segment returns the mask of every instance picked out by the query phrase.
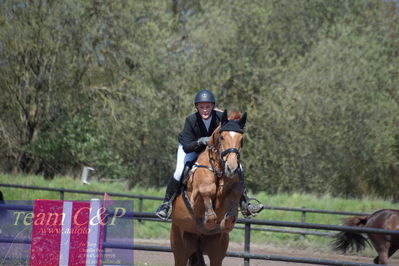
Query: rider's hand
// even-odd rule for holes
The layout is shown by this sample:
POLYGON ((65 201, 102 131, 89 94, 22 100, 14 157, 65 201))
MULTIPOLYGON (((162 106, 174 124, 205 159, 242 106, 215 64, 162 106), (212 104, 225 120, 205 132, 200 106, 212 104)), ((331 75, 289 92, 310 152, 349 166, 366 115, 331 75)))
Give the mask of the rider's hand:
POLYGON ((211 137, 201 137, 201 138, 197 140, 199 141, 197 141, 199 145, 208 145, 210 138, 211 137))

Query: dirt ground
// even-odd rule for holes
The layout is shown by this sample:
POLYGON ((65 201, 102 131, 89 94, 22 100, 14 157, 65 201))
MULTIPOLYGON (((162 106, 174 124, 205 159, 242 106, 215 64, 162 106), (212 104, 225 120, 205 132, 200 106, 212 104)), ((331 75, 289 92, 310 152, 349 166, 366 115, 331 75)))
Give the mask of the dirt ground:
MULTIPOLYGON (((336 253, 320 253, 307 250, 289 250, 268 245, 259 245, 251 244, 251 253, 262 254, 285 256, 292 256, 306 258, 312 258, 332 260, 372 264, 373 257, 366 257, 350 255, 343 255, 336 253)), ((161 266, 165 266, 174 265, 174 261, 172 253, 166 252, 158 252, 134 250, 134 259, 135 265, 161 266)), ((280 266, 287 265, 298 266, 313 265, 315 264, 310 264, 286 262, 267 260, 254 260, 250 259, 250 266, 259 266, 263 265, 272 266, 280 266)), ((135 239, 135 244, 148 245, 157 245, 170 247, 169 240, 141 240, 135 239)), ((223 266, 237 266, 244 265, 244 260, 241 258, 226 257, 223 262, 223 266)), ((244 246, 237 243, 230 243, 229 247, 229 251, 243 252, 244 246)), ((390 259, 390 265, 399 265, 399 256, 397 255, 390 259)), ((208 266, 210 263, 206 255, 205 258, 208 266)))

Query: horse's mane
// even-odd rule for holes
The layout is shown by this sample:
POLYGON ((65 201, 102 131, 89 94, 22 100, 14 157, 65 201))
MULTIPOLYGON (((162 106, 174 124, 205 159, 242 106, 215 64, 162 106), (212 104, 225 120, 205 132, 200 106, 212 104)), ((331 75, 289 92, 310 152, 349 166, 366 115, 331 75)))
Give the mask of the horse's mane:
POLYGON ((239 120, 241 117, 241 113, 237 110, 231 110, 230 112, 229 110, 228 119, 231 120, 239 120))

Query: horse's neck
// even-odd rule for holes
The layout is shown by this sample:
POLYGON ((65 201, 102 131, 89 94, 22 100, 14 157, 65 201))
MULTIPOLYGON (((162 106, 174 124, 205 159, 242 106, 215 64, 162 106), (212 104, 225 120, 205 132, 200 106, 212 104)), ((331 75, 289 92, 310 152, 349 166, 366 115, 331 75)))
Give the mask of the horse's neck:
MULTIPOLYGON (((205 150, 200 153, 196 161, 196 164, 201 165, 208 167, 210 168, 208 169, 213 169, 214 171, 221 172, 222 170, 220 161, 218 159, 217 155, 208 147, 205 150)), ((191 175, 190 175, 188 180, 187 183, 187 192, 191 192, 193 189, 193 182, 194 174, 193 174, 191 175)), ((215 175, 215 180, 217 179, 216 174, 215 172, 211 173, 215 175)), ((215 181, 218 182, 219 185, 219 181, 215 181)))

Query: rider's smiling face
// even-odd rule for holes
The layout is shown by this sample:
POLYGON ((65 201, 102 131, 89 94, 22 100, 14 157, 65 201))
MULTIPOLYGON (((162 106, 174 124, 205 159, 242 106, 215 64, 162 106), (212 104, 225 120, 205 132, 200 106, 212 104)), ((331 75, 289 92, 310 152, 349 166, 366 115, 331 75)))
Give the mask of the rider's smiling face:
POLYGON ((211 114, 212 109, 213 111, 214 105, 214 104, 210 102, 201 102, 196 104, 197 111, 198 111, 202 118, 206 120, 210 118, 211 114))

